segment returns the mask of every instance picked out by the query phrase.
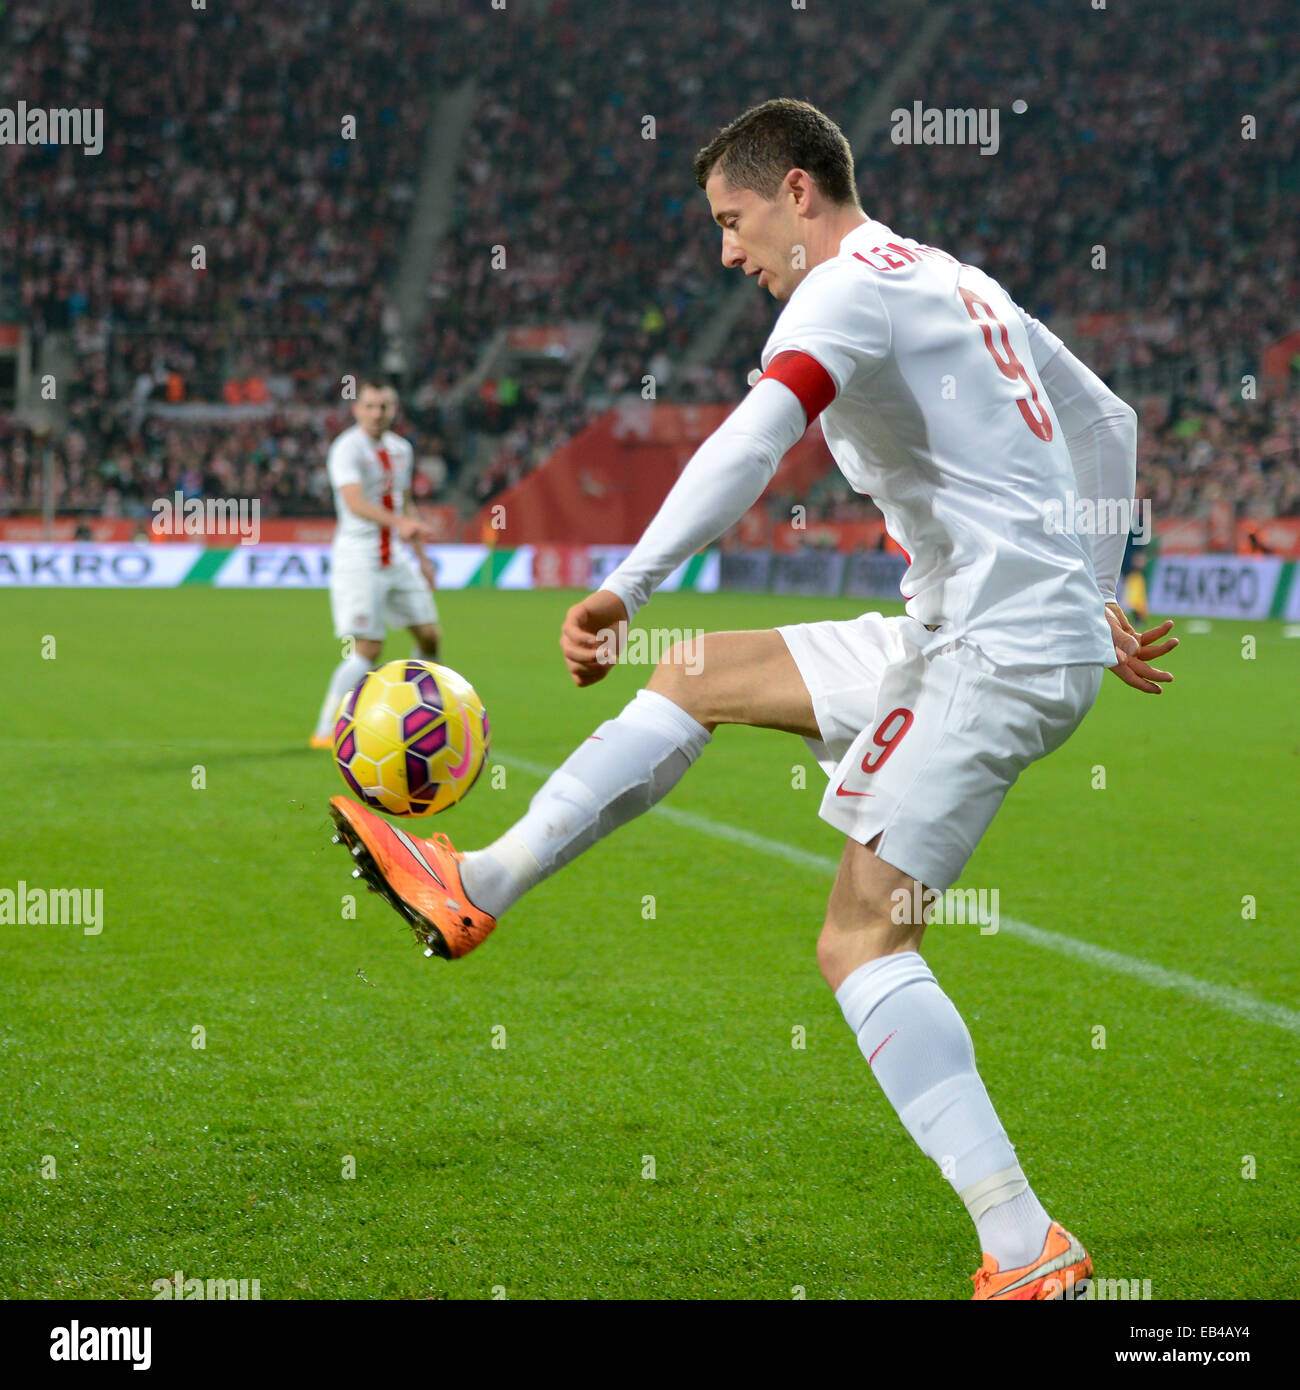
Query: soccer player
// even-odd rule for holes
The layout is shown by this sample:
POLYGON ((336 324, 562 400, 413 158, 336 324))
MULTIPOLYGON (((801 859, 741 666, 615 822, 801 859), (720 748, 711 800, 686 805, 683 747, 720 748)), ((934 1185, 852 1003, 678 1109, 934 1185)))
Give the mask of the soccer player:
POLYGON ((601 588, 568 610, 559 644, 575 684, 585 687, 607 675, 610 643, 676 565, 729 529, 760 496, 785 453, 818 415, 830 450, 853 488, 872 497, 908 558, 905 614, 704 635, 687 661, 671 651, 636 698, 581 745, 538 791, 524 817, 485 849, 462 855, 443 834, 418 841, 341 796, 331 810, 360 871, 405 915, 432 954, 459 958, 480 944, 523 893, 671 791, 722 724, 745 724, 803 735, 830 778, 819 814, 847 837, 816 950, 820 969, 878 1082, 916 1143, 938 1163, 972 1216, 985 1258, 974 1277, 976 1299, 1054 1298, 1093 1269, 1086 1249, 1039 1204, 977 1072, 969 1031, 919 953, 925 921, 897 920, 893 906, 955 882, 1020 771, 1067 740, 1095 700, 1106 668, 1136 689, 1158 695, 1171 676, 1150 663, 1173 647, 1169 622, 1138 636, 1114 601, 1123 536, 1077 537, 1048 521, 1062 516, 1066 495, 1132 499, 1135 481, 1136 414, 982 271, 892 231, 859 206, 850 147, 837 126, 810 104, 779 98, 745 112, 696 155, 695 174, 721 232, 722 259, 785 304, 762 353, 762 377, 722 426, 699 447, 633 551, 601 588))
POLYGON ((329 449, 327 465, 338 521, 331 552, 330 596, 336 637, 350 639, 350 650, 333 672, 309 746, 330 749, 335 715, 345 694, 379 662, 387 626, 409 626, 415 643, 415 656, 436 661, 442 640, 433 593, 436 583, 433 567, 423 550, 418 548, 418 569, 395 539, 416 545, 434 534, 419 517, 410 493, 414 452, 408 441, 390 429, 399 407, 396 390, 380 378, 363 379, 352 412, 356 424, 339 435, 329 449))

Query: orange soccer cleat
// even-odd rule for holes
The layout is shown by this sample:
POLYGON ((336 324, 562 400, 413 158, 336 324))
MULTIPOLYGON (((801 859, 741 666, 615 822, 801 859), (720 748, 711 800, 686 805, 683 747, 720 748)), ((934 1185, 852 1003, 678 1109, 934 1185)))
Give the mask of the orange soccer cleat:
POLYGON ((444 833, 425 839, 414 838, 341 794, 330 800, 331 815, 339 829, 332 842, 346 845, 354 859, 353 877, 364 878, 371 889, 381 894, 412 928, 428 956, 459 959, 480 944, 496 928, 497 920, 474 906, 464 892, 459 869, 460 855, 444 833))
POLYGON ((996 1259, 985 1252, 981 1268, 971 1277, 975 1285, 973 1300, 1055 1300, 1068 1298, 1079 1281, 1091 1278, 1093 1270, 1091 1258, 1082 1244, 1057 1222, 1050 1226, 1041 1254, 1032 1264, 1000 1272, 996 1259))
POLYGON ((309 740, 309 749, 333 749, 333 739, 329 736, 323 736, 313 733, 309 740))

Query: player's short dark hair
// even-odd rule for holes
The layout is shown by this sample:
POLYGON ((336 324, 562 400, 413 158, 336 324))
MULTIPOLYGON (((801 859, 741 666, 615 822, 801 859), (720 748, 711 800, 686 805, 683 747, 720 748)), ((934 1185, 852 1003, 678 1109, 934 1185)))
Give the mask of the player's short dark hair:
POLYGON ((695 180, 702 190, 717 165, 732 186, 751 190, 768 201, 776 199, 787 172, 796 167, 807 171, 820 191, 835 204, 858 206, 852 149, 840 128, 820 110, 805 101, 778 97, 751 108, 722 129, 710 143, 699 150, 694 159, 695 180))
POLYGON ((362 376, 358 384, 358 397, 364 389, 384 390, 396 390, 393 382, 380 373, 371 373, 362 376))

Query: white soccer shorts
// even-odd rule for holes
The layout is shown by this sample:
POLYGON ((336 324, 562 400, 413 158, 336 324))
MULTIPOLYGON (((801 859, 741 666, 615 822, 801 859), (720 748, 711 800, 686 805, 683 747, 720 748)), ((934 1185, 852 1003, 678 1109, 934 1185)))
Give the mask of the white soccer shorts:
POLYGON ((879 833, 878 857, 939 892, 951 886, 959 877, 1006 794, 1022 770, 1066 741, 1095 702, 1104 672, 1100 665, 999 668, 968 642, 955 641, 926 658, 915 644, 929 633, 910 616, 887 618, 874 612, 849 620, 779 627, 811 697, 822 740, 806 740, 829 779, 819 816, 854 840, 866 845, 879 833))
POLYGON ((336 638, 354 637, 383 641, 387 628, 418 626, 437 622, 438 612, 431 591, 414 565, 403 556, 395 556, 386 568, 376 563, 340 563, 336 555, 332 559, 330 582, 331 604, 336 638))

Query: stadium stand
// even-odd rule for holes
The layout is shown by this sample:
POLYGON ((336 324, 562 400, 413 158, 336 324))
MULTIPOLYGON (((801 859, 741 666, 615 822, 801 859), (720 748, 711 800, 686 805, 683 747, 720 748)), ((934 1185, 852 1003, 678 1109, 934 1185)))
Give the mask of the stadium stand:
MULTIPOLYGON (((159 26, 142 0, 13 3, 2 18, 9 54, 4 101, 66 105, 76 78, 104 109, 105 151, 7 146, 0 152, 14 194, 0 223, 4 285, 41 369, 60 381, 52 427, 29 408, 0 415, 0 515, 38 510, 47 455, 61 512, 130 517, 176 488, 259 496, 272 516, 328 511, 322 464, 326 441, 347 421, 339 379, 382 362, 397 362, 425 500, 451 498, 467 515, 512 488, 652 375, 661 401, 730 403, 741 396, 777 307, 755 291, 717 354, 690 366, 692 349, 733 288, 689 166, 694 149, 745 106, 775 93, 811 98, 846 126, 887 86, 916 16, 903 6, 865 20, 845 7, 701 7, 688 0, 604 0, 599 24, 567 0, 489 10, 468 0, 333 0, 301 9, 234 0, 159 26), (410 239, 435 94, 467 81, 473 111, 455 153, 454 198, 421 305, 396 306, 391 295, 410 239), (547 374, 548 354, 507 353, 509 332, 592 326, 579 370, 547 374), (403 352, 398 307, 418 328, 403 352)), ((1045 318, 1143 411, 1139 483, 1163 516, 1201 516, 1225 502, 1258 517, 1300 515, 1300 415, 1289 356, 1254 400, 1242 390, 1295 323, 1300 41, 1286 0, 1230 11, 1208 0, 1148 4, 1140 17, 1000 1, 950 6, 946 24, 897 101, 1000 110, 997 156, 969 147, 895 145, 879 121, 857 148, 863 206, 895 227, 990 269, 1029 310, 1045 318)), ((832 477, 803 499, 822 520, 870 513, 832 477)))

